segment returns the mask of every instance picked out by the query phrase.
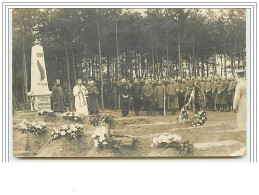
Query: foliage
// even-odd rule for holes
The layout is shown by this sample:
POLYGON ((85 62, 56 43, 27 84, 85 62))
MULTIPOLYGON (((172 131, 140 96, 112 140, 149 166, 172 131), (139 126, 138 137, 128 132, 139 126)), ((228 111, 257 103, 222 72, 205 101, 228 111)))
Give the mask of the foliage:
POLYGON ((207 120, 207 115, 205 110, 201 110, 203 111, 199 111, 198 114, 195 114, 192 120, 192 126, 196 127, 199 126, 203 126, 204 124, 207 120))
POLYGON ((90 124, 97 127, 98 126, 104 124, 108 125, 109 129, 115 128, 114 127, 114 126, 116 122, 114 118, 115 117, 110 114, 108 115, 95 114, 97 115, 94 115, 89 118, 90 124))
POLYGON ((41 109, 43 110, 39 110, 37 113, 37 116, 47 115, 52 116, 56 115, 54 114, 56 113, 52 110, 46 109, 41 109))

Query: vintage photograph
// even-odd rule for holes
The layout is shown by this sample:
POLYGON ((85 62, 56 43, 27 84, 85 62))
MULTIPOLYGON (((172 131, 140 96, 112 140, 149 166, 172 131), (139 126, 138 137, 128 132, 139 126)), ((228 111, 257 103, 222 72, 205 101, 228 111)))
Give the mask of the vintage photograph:
POLYGON ((246 156, 246 118, 247 114, 246 79, 246 9, 207 9, 167 8, 128 9, 118 8, 55 8, 50 9, 12 9, 12 95, 13 117, 13 153, 15 157, 35 157, 125 158, 161 158, 238 157, 246 156))

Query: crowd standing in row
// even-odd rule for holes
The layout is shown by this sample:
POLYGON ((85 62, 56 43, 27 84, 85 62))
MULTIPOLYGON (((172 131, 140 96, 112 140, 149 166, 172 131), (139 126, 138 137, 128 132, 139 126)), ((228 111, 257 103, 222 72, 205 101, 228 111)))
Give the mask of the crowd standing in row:
MULTIPOLYGON (((133 83, 129 83, 127 80, 123 79, 117 88, 119 95, 120 93, 119 101, 122 112, 122 116, 127 116, 131 107, 135 110, 135 115, 139 115, 141 108, 145 109, 148 115, 152 115, 154 111, 158 111, 161 115, 167 112, 174 114, 179 110, 186 105, 189 109, 194 110, 196 114, 201 108, 212 111, 217 111, 226 112, 233 109, 233 100, 237 83, 235 77, 227 78, 226 76, 220 77, 217 74, 213 79, 210 75, 206 80, 199 78, 189 77, 183 78, 179 77, 176 79, 153 81, 151 79, 141 80, 135 79, 133 83)), ((93 114, 99 112, 99 105, 98 101, 99 97, 99 92, 98 87, 94 85, 94 81, 89 81, 87 86, 84 86, 82 80, 79 79, 76 86, 73 88, 74 104, 76 110, 79 114, 88 115, 88 113, 93 114)), ((55 85, 52 90, 51 100, 53 110, 57 112, 63 112, 70 108, 70 104, 72 104, 69 94, 68 86, 65 81, 62 87, 60 84, 60 80, 57 79, 55 85)), ((107 97, 107 89, 104 98, 106 102, 109 99, 114 99, 116 98, 107 97)))

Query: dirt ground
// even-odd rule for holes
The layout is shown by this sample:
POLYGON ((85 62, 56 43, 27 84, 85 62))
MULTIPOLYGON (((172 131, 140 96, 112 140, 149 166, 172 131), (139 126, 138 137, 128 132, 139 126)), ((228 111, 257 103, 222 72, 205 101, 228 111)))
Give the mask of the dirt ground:
MULTIPOLYGON (((190 157, 216 157, 239 156, 245 155, 246 147, 246 132, 236 130, 236 115, 232 112, 207 112, 208 120, 203 127, 193 127, 187 124, 182 124, 177 121, 179 115, 161 115, 155 114, 151 116, 147 116, 145 112, 141 112, 139 116, 134 116, 133 111, 126 117, 121 117, 121 112, 110 111, 106 110, 101 113, 114 115, 116 122, 115 128, 110 131, 114 135, 122 135, 133 136, 137 141, 135 147, 131 148, 121 148, 120 152, 108 150, 96 150, 91 139, 91 135, 94 131, 95 127, 89 124, 89 118, 85 117, 81 123, 83 125, 84 135, 78 140, 69 141, 65 138, 51 141, 50 130, 53 127, 59 127, 65 124, 71 124, 72 122, 61 118, 60 114, 51 117, 41 116, 36 116, 36 112, 14 112, 13 117, 13 150, 15 157, 105 157, 182 157, 176 149, 170 148, 151 148, 152 140, 154 136, 165 134, 176 134, 182 137, 183 141, 189 141, 193 146, 193 155, 190 157), (44 121, 47 123, 48 131, 42 135, 22 134, 18 129, 18 124, 24 119, 31 121, 44 121)), ((193 116, 192 111, 189 116, 193 116)))

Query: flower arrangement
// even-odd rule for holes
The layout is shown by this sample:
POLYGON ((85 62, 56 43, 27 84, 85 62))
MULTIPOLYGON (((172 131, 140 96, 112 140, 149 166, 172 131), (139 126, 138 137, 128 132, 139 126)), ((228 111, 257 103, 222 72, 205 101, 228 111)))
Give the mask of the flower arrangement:
POLYGON ((28 131, 33 134, 36 135, 41 134, 47 131, 46 123, 44 122, 34 122, 30 123, 26 120, 24 119, 22 123, 20 123, 18 127, 21 132, 22 133, 26 133, 28 131))
POLYGON ((61 115, 63 119, 67 120, 76 121, 80 121, 81 119, 80 115, 76 113, 72 112, 66 112, 61 115))
POLYGON ((192 120, 192 126, 196 127, 199 126, 203 126, 204 124, 207 120, 207 115, 205 110, 201 110, 203 111, 199 111, 198 114, 195 114, 193 119, 192 120))
POLYGON ((114 117, 111 115, 104 115, 96 114, 98 115, 94 115, 89 118, 90 122, 90 124, 93 124, 91 125, 98 127, 96 126, 100 126, 99 125, 104 123, 104 124, 108 125, 109 130, 110 129, 114 128, 115 122, 116 124, 114 117))
POLYGON ((102 127, 97 127, 95 130, 94 134, 91 136, 93 139, 94 143, 94 147, 99 148, 103 148, 108 145, 108 141, 107 138, 108 140, 107 132, 108 130, 106 126, 100 126, 102 127))
POLYGON ((173 144, 173 145, 177 142, 182 140, 182 139, 179 135, 175 134, 171 134, 167 135, 160 135, 156 137, 153 137, 152 141, 154 142, 151 145, 152 148, 157 147, 165 147, 167 145, 173 144))
POLYGON ((76 140, 83 135, 83 126, 80 124, 71 124, 69 125, 63 125, 62 127, 58 128, 53 128, 51 132, 51 136, 52 140, 54 140, 62 137, 66 137, 68 139, 72 140, 76 140))
POLYGON ((188 116, 189 112, 186 108, 187 107, 183 107, 180 112, 179 119, 180 122, 185 121, 189 121, 190 119, 189 114, 188 116))
POLYGON ((51 116, 55 115, 55 112, 53 110, 47 109, 41 109, 43 110, 39 110, 37 113, 37 116, 47 115, 51 116))
POLYGON ((154 137, 153 137, 152 141, 151 148, 156 148, 154 147, 161 148, 173 148, 177 149, 182 156, 191 155, 193 154, 193 145, 188 142, 180 142, 182 139, 182 137, 176 134, 171 134, 167 135, 161 135, 154 137))

